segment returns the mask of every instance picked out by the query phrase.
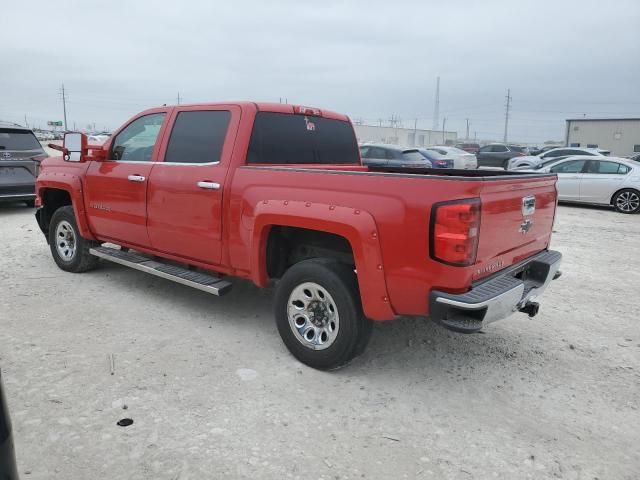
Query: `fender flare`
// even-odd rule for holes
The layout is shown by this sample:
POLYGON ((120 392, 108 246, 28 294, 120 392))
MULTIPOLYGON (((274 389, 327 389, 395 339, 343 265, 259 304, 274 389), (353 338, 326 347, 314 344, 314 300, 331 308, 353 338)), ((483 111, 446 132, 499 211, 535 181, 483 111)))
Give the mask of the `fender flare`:
POLYGON ((367 317, 374 320, 388 320, 396 317, 388 295, 377 226, 372 215, 364 210, 328 204, 286 200, 263 200, 253 208, 253 231, 251 237, 251 264, 252 279, 258 286, 266 286, 268 282, 266 255, 266 246, 269 233, 273 226, 291 226, 335 234, 345 238, 350 244, 354 257, 363 310, 367 317))
POLYGON ((78 175, 63 173, 49 172, 44 172, 38 177, 37 186, 37 198, 42 202, 44 190, 49 189, 53 189, 65 191, 69 194, 71 201, 79 231, 82 237, 91 240, 96 240, 88 225, 84 201, 82 183, 81 179, 78 175))

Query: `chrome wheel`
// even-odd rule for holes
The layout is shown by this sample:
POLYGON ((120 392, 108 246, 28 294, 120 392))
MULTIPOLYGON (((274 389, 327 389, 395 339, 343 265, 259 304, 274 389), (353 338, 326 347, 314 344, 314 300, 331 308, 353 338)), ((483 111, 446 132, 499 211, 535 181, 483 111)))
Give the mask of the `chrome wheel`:
POLYGON ((71 225, 68 221, 64 220, 57 224, 55 235, 55 243, 57 252, 61 259, 68 262, 74 258, 76 251, 76 235, 71 225))
POLYGON ((336 339, 339 328, 339 316, 336 304, 331 296, 325 288, 313 282, 306 282, 297 286, 290 294, 287 306, 287 314, 290 328, 299 342, 308 348, 315 350, 322 350, 328 348, 336 339))
POLYGON ((637 192, 629 191, 624 191, 619 194, 616 198, 616 207, 620 210, 624 212, 632 212, 637 210, 640 206, 640 197, 637 192))

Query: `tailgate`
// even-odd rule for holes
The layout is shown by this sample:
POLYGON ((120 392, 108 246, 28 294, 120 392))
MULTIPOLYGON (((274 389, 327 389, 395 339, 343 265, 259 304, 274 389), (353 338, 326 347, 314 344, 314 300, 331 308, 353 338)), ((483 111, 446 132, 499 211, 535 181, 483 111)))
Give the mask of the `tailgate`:
POLYGON ((472 279, 477 280, 516 263, 548 247, 552 231, 556 205, 557 194, 555 185, 557 180, 555 175, 535 176, 485 180, 480 193, 481 203, 481 218, 477 259, 472 279))

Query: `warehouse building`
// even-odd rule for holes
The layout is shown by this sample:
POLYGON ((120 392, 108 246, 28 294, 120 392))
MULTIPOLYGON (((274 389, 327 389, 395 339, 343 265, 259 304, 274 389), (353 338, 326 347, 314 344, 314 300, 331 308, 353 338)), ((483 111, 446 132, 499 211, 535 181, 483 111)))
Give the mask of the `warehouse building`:
POLYGON ((611 151, 611 155, 620 156, 628 156, 640 152, 640 118, 611 118, 599 119, 581 118, 579 119, 567 119, 566 145, 572 147, 602 148, 611 151))
POLYGON ((456 144, 457 139, 457 132, 450 131, 434 130, 414 129, 395 127, 386 127, 356 124, 354 128, 359 143, 381 143, 392 144, 411 147, 415 146, 419 147, 431 145, 456 144))

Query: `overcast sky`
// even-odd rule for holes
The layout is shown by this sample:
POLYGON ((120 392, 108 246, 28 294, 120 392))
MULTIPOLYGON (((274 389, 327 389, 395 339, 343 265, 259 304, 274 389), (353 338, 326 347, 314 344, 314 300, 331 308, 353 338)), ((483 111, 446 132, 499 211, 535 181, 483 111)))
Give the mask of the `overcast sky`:
POLYGON ((465 118, 471 119, 470 133, 484 139, 502 139, 506 89, 510 88, 513 99, 509 135, 511 141, 536 142, 563 138, 565 117, 640 116, 640 0, 517 1, 426 0, 410 1, 188 1, 51 1, 30 0, 3 5, 0 38, 0 119, 24 123, 25 113, 30 126, 45 126, 47 120, 62 120, 61 83, 68 91, 67 115, 69 127, 85 128, 89 122, 112 130, 143 108, 177 102, 178 91, 183 102, 238 100, 280 101, 334 109, 373 125, 397 115, 405 126, 432 127, 436 77, 441 76, 440 125, 446 116, 446 128, 465 136, 465 118))

